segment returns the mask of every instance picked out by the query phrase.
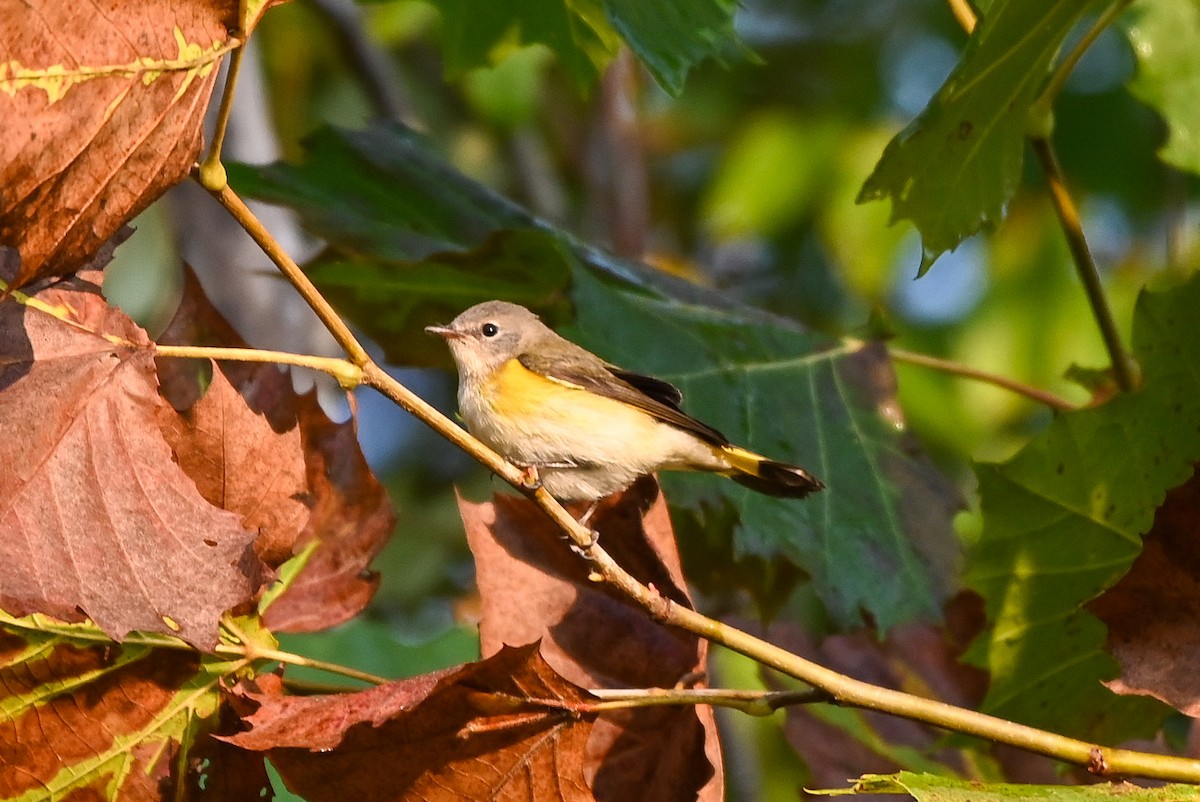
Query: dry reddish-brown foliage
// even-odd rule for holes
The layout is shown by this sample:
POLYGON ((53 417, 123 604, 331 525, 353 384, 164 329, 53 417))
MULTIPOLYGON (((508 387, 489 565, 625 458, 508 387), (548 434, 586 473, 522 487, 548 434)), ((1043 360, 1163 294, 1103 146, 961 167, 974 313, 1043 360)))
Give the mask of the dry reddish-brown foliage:
MULTIPOLYGON (((481 640, 485 656, 506 646, 541 640, 543 657, 569 680, 586 687, 664 687, 705 685, 708 644, 690 633, 664 628, 611 588, 590 580, 587 562, 570 552, 556 527, 530 502, 510 496, 498 496, 486 505, 459 501, 475 561, 482 603, 481 640)), ((597 795, 604 799, 687 800, 721 798, 723 781, 715 723, 710 708, 683 706, 634 709, 599 720, 588 745, 588 771, 597 795)), ((656 483, 648 477, 619 497, 605 501, 591 519, 604 546, 631 573, 677 603, 690 606, 665 503, 656 483)))
POLYGON ((557 674, 538 656, 536 643, 522 648, 506 649, 484 661, 412 679, 393 682, 357 694, 303 698, 279 696, 277 682, 244 694, 244 703, 256 708, 246 719, 252 729, 228 740, 248 749, 268 752, 290 788, 314 802, 351 799, 373 802, 385 800, 559 800, 581 802, 592 799, 583 775, 584 749, 595 716, 580 710, 590 697, 557 674))
POLYGON ((200 149, 202 121, 211 96, 220 60, 236 43, 234 31, 252 29, 266 4, 248 4, 253 13, 228 0, 79 3, 69 0, 0 1, 0 53, 4 54, 0 69, 0 187, 0 244, 18 249, 22 267, 12 283, 19 288, 43 276, 68 275, 86 263, 126 222, 189 172, 200 149))
POLYGON ((1188 482, 1169 492, 1163 505, 1157 511, 1152 529, 1144 538, 1143 550, 1128 573, 1115 586, 1088 606, 1109 626, 1108 647, 1121 664, 1123 676, 1107 684, 1117 693, 1150 695, 1193 717, 1200 716, 1200 685, 1192 660, 1200 645, 1196 623, 1200 618, 1200 560, 1196 548, 1200 507, 1200 478, 1194 475, 1188 482))

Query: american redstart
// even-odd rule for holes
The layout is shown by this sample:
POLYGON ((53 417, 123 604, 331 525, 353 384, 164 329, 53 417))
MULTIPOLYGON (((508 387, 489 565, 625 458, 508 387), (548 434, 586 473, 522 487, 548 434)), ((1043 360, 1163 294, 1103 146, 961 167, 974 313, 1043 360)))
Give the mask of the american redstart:
POLYGON ((717 430, 681 411, 682 392, 667 382, 617 367, 558 335, 522 306, 493 300, 467 309, 446 326, 430 326, 425 330, 447 339, 459 372, 458 404, 469 432, 518 466, 535 469, 544 488, 559 501, 597 500, 631 485, 640 476, 663 469, 718 472, 749 488, 773 496, 801 498, 825 486, 801 467, 774 461, 733 444, 717 430))

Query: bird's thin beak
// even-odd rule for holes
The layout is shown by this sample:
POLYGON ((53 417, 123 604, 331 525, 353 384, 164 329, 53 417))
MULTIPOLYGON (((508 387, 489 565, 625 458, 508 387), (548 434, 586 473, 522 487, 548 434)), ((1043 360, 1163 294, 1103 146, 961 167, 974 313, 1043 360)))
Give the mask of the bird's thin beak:
POLYGON ((426 332, 440 336, 448 340, 455 339, 462 339, 463 335, 451 327, 438 325, 432 325, 425 328, 426 332))

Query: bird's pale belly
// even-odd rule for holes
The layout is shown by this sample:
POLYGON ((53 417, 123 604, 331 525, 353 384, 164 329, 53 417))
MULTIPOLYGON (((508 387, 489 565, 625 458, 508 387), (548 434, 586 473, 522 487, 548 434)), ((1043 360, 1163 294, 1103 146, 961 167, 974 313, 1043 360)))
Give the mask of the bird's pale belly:
POLYGON ((728 466, 713 448, 689 433, 662 422, 630 405, 533 374, 513 359, 480 385, 478 396, 460 393, 460 411, 471 433, 513 462, 537 467, 544 487, 551 495, 563 500, 587 500, 599 498, 627 487, 641 475, 663 469, 705 468, 719 470, 728 466))

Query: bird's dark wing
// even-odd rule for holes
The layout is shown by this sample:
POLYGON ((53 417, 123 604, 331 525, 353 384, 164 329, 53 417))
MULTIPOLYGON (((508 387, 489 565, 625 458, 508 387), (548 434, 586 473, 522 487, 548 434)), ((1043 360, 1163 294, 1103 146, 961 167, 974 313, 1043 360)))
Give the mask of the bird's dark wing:
POLYGON ((608 372, 620 379, 651 398, 673 408, 679 409, 683 398, 682 392, 676 387, 670 383, 654 377, 636 373, 609 365, 607 367, 608 372))
POLYGON ((707 442, 718 446, 727 445, 730 441, 717 430, 683 412, 679 407, 683 395, 677 388, 662 380, 630 372, 610 365, 583 349, 573 350, 568 353, 560 355, 521 354, 517 360, 526 368, 550 379, 586 390, 633 406, 661 421, 693 434, 707 442))

